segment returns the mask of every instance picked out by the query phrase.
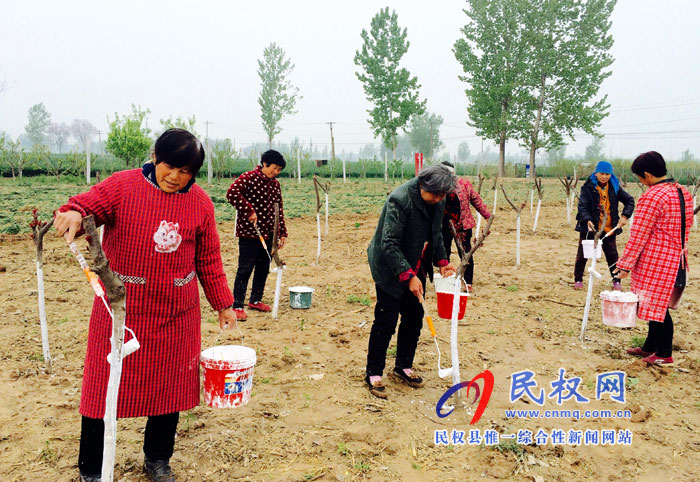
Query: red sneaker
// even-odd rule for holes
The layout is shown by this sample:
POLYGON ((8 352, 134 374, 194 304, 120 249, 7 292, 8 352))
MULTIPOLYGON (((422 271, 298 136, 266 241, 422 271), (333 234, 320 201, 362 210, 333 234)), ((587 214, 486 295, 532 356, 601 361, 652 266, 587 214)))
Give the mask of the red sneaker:
POLYGON ((641 360, 650 365, 670 365, 674 364, 673 357, 662 358, 655 355, 651 355, 641 360))
POLYGON ((238 321, 246 321, 247 319, 247 315, 243 309, 244 308, 240 308, 238 309, 234 309, 234 312, 238 321))
POLYGON ((655 352, 648 352, 644 351, 641 347, 633 347, 626 350, 627 354, 635 356, 644 357, 648 357, 655 354, 653 353, 655 352))
POLYGON ((261 302, 257 302, 253 303, 252 302, 248 304, 249 308, 264 312, 269 312, 271 311, 271 307, 261 302))

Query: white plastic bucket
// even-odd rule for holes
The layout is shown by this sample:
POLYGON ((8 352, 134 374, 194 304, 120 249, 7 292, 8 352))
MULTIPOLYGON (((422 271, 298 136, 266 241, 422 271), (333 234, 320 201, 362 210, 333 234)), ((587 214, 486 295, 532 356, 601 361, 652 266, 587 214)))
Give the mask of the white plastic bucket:
POLYGON ((256 360, 256 353, 254 349, 238 345, 223 345, 209 348, 201 352, 200 361, 204 371, 204 399, 208 406, 215 408, 233 408, 243 406, 250 400, 253 380, 253 371, 256 360))
POLYGON ((636 326, 638 299, 637 295, 631 292, 611 291, 603 291, 600 295, 603 320, 604 325, 623 328, 630 328, 636 326))
MULTIPOLYGON (((443 278, 439 273, 435 273, 433 279, 433 283, 436 292, 454 293, 454 286, 456 275, 452 275, 448 277, 443 278)), ((463 283, 466 288, 466 284, 463 279, 463 283)))
MULTIPOLYGON (((594 247, 594 240, 582 240, 584 258, 589 259, 593 259, 594 247)), ((600 259, 602 256, 602 241, 599 240, 597 247, 595 249, 595 254, 597 259, 600 259)))

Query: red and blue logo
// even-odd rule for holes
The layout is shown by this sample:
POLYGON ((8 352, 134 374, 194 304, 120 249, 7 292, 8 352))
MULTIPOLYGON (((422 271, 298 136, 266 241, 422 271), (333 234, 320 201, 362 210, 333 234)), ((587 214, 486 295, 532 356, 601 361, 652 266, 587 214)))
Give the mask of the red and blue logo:
POLYGON ((443 414, 442 410, 444 405, 450 397, 462 389, 466 387, 466 397, 469 397, 469 391, 474 386, 476 393, 472 405, 478 400, 479 402, 476 411, 471 420, 470 425, 474 425, 481 417, 490 399, 491 394, 493 390, 494 378, 493 374, 489 370, 485 370, 469 381, 462 382, 455 385, 448 389, 441 397, 438 401, 436 407, 436 413, 439 418, 444 418, 450 415, 455 409, 451 409, 443 414), (483 380, 483 391, 478 387, 477 380, 483 380))

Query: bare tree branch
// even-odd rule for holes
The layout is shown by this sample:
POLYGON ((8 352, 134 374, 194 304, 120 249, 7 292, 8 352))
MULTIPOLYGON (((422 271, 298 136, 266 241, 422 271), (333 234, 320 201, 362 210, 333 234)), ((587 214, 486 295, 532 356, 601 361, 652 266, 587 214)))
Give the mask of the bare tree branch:
POLYGON ((490 233, 490 228, 492 224, 496 214, 492 214, 488 221, 485 229, 477 238, 474 244, 468 253, 465 254, 462 258, 462 260, 457 270, 457 276, 462 278, 467 267, 469 261, 474 253, 483 243, 485 239, 490 233))

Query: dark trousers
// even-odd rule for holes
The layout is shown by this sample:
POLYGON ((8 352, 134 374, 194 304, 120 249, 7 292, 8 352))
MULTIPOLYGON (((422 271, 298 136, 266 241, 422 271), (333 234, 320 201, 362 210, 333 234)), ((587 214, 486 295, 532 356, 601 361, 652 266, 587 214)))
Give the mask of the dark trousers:
MULTIPOLYGON (((443 226, 443 232, 442 230, 444 245, 448 260, 450 259, 451 253, 451 249, 453 238, 451 230, 447 227, 443 226)), ((467 284, 473 284, 474 262, 474 256, 470 257, 470 258, 464 274, 464 278, 467 284)), ((471 248, 472 228, 464 232, 463 248, 468 252, 471 248)))
POLYGON ((649 321, 649 329, 647 338, 642 349, 647 352, 655 352, 657 357, 667 358, 672 356, 672 343, 674 330, 671 316, 669 311, 667 310, 664 321, 665 322, 649 321))
MULTIPOLYGON (((602 250, 605 256, 614 283, 621 281, 612 275, 612 274, 615 269, 615 264, 618 259, 618 253, 616 243, 616 236, 612 235, 602 241, 602 250)), ((584 257, 583 252, 582 241, 587 238, 585 236, 582 232, 579 239, 574 271, 574 281, 583 281, 585 267, 588 260, 584 257)), ((589 235, 588 239, 592 239, 592 235, 589 235)))
POLYGON ((251 275, 254 271, 251 294, 249 299, 250 303, 261 302, 267 277, 269 273, 270 259, 259 239, 247 238, 239 237, 239 249, 238 268, 234 284, 233 297, 234 295, 234 303, 233 307, 238 309, 243 308, 248 284, 251 275))
MULTIPOLYGON (((395 368, 399 369, 412 368, 415 353, 421 329, 424 310, 418 299, 413 293, 406 288, 400 298, 393 297, 376 286, 377 298, 375 309, 375 318, 371 331, 369 341, 366 373, 370 376, 381 376, 384 372, 387 350, 399 319, 401 315, 397 338, 397 350, 395 368)), ((421 281, 425 288, 425 280, 421 281)))
MULTIPOLYGON (((169 460, 173 454, 176 431, 179 418, 179 412, 168 414, 148 417, 146 424, 143 451, 150 460, 169 460)), ((79 471, 85 475, 101 475, 104 443, 104 420, 90 418, 82 416, 81 435, 79 453, 79 471)))

